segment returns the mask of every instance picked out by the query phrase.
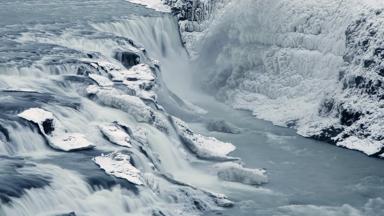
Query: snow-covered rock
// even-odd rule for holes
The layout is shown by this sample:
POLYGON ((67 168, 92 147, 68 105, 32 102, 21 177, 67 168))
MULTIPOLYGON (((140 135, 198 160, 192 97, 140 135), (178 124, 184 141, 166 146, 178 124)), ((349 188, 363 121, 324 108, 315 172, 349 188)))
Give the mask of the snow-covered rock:
POLYGON ((225 162, 227 163, 223 163, 215 165, 218 171, 217 172, 217 176, 222 180, 228 181, 237 182, 249 185, 257 185, 264 184, 268 182, 268 178, 266 174, 265 170, 259 169, 254 169, 246 168, 241 165, 237 163, 231 162, 225 162))
POLYGON ((240 133, 240 129, 235 126, 224 120, 210 120, 206 125, 207 129, 210 131, 215 131, 225 133, 229 133, 236 134, 240 133))
POLYGON ((48 142, 53 148, 58 149, 64 151, 70 151, 86 149, 94 147, 92 143, 86 139, 85 135, 78 133, 69 133, 61 126, 60 122, 56 119, 52 113, 47 111, 40 108, 30 108, 17 115, 24 119, 32 122, 38 125, 40 132, 44 135, 48 142))
POLYGON ((38 108, 32 108, 28 109, 17 115, 20 117, 27 120, 37 124, 42 132, 49 134, 51 130, 51 129, 47 129, 53 127, 53 123, 54 117, 52 113, 42 109, 38 108), (44 125, 46 125, 47 128, 46 129, 44 129, 44 125))
POLYGON ((148 131, 144 128, 140 126, 135 126, 129 125, 125 123, 119 122, 115 122, 118 126, 124 128, 125 132, 126 130, 130 136, 135 140, 143 144, 144 144, 148 143, 147 134, 148 136, 148 131))
POLYGON ((56 133, 58 134, 54 134, 48 138, 49 142, 54 148, 65 151, 70 151, 88 149, 94 147, 94 146, 91 142, 86 139, 85 135, 78 133, 56 133))
POLYGON ((151 82, 149 81, 154 81, 156 77, 153 73, 149 65, 145 64, 140 64, 136 65, 131 67, 132 68, 121 70, 111 70, 110 72, 111 76, 112 74, 113 80, 122 81, 126 80, 133 81, 141 80, 142 81, 146 81, 151 82))
POLYGON ((106 77, 100 75, 94 74, 89 74, 88 76, 93 80, 101 87, 111 87, 113 86, 113 82, 109 79, 106 77))
POLYGON ((102 169, 108 174, 116 177, 124 179, 134 184, 139 185, 143 185, 143 183, 140 170, 139 170, 132 165, 130 161, 130 156, 121 152, 115 152, 105 155, 103 154, 92 159, 102 169))
POLYGON ((153 121, 153 112, 150 107, 149 107, 138 97, 125 94, 121 92, 116 89, 106 89, 98 88, 94 86, 87 87, 87 92, 96 96, 99 101, 104 104, 108 106, 122 110, 132 115, 138 121, 152 123, 153 121))
POLYGON ((120 127, 117 123, 112 123, 108 124, 100 125, 99 128, 103 135, 111 142, 118 145, 128 147, 132 147, 131 143, 131 139, 129 135, 126 133, 124 129, 120 127))
POLYGON ((230 152, 234 151, 236 147, 233 144, 220 141, 213 137, 207 137, 200 134, 195 133, 188 127, 186 123, 176 117, 172 117, 172 122, 180 138, 189 150, 196 154, 199 157, 204 159, 221 160, 234 160, 234 158, 227 156, 230 152))

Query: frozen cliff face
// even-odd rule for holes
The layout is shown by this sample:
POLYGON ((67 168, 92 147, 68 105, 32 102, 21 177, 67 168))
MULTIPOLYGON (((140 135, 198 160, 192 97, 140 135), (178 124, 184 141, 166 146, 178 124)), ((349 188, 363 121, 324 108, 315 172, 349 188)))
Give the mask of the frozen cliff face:
POLYGON ((335 1, 327 0, 317 1, 295 0, 291 1, 283 0, 264 1, 260 0, 245 0, 243 1, 230 1, 208 19, 210 24, 196 47, 198 55, 196 73, 201 73, 196 76, 205 89, 236 108, 249 110, 259 118, 271 121, 276 125, 295 127, 301 135, 313 137, 353 149, 361 150, 370 155, 377 153, 381 148, 379 131, 382 127, 380 122, 381 66, 381 40, 380 28, 382 15, 378 10, 384 6, 384 2, 376 0, 364 1, 349 0, 345 1, 335 1))
POLYGON ((369 155, 378 154, 381 150, 383 146, 383 141, 382 130, 384 125, 383 118, 383 101, 384 91, 383 87, 384 65, 383 60, 384 56, 383 39, 384 32, 382 29, 384 22, 383 10, 373 10, 364 14, 347 28, 345 33, 346 37, 346 51, 344 57, 345 64, 342 68, 339 74, 339 85, 337 91, 331 93, 322 103, 319 113, 321 117, 330 117, 336 119, 336 122, 330 121, 332 124, 323 123, 319 128, 318 124, 314 124, 315 131, 311 131, 311 127, 307 133, 315 132, 315 137, 322 139, 329 139, 341 146, 348 148, 362 151, 369 155), (320 127, 321 132, 317 131, 320 127))
POLYGON ((219 12, 226 4, 230 0, 163 0, 164 4, 169 5, 172 9, 173 14, 176 16, 179 21, 180 30, 182 39, 190 55, 193 57, 197 56, 196 49, 199 45, 199 41, 204 37, 207 32, 207 30, 213 20, 213 14, 216 19, 219 12))

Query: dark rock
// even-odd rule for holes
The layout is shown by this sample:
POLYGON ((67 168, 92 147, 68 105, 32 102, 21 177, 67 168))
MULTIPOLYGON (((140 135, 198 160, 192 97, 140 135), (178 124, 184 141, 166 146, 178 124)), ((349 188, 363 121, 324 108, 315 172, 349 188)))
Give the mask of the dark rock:
POLYGON ((119 60, 124 66, 124 67, 129 68, 140 63, 140 56, 137 54, 133 52, 125 51, 119 51, 115 53, 115 59, 119 60))
POLYGON ((46 119, 42 124, 44 132, 44 133, 48 135, 52 133, 53 130, 54 132, 54 128, 53 119, 46 119))
POLYGON ((359 120, 362 115, 360 112, 355 112, 348 110, 342 110, 340 114, 340 123, 343 125, 350 126, 355 122, 359 120))

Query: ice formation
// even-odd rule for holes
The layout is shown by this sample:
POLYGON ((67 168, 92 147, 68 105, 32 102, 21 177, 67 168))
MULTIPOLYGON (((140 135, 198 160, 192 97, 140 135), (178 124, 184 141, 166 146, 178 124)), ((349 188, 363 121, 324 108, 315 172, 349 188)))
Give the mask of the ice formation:
POLYGON ((210 120, 206 125, 207 129, 210 131, 215 131, 225 133, 229 133, 236 134, 240 133, 240 129, 233 125, 229 123, 224 120, 210 120))
POLYGON ((231 162, 227 162, 220 164, 216 165, 217 172, 217 176, 221 179, 226 181, 239 182, 244 184, 253 185, 259 185, 264 184, 268 182, 268 178, 266 174, 266 171, 261 169, 254 169, 246 168, 241 165, 237 163, 231 162))
POLYGON ((326 0, 318 1, 295 0, 291 1, 280 0, 266 1, 259 0, 229 1, 196 1, 178 1, 171 3, 181 18, 180 24, 182 32, 186 31, 195 36, 190 38, 184 37, 190 43, 194 43, 192 52, 198 54, 196 65, 202 65, 195 71, 204 71, 204 76, 197 76, 209 92, 236 108, 249 110, 259 118, 271 121, 277 125, 296 128, 299 134, 337 144, 339 146, 361 151, 369 155, 377 155, 382 153, 383 146, 380 130, 382 129, 380 97, 382 93, 381 62, 381 31, 383 2, 378 0, 362 1, 355 0, 339 1, 326 0), (189 24, 190 31, 183 28, 183 21, 190 23, 206 23, 205 28, 194 27, 199 25, 189 24), (196 16, 196 9, 204 12, 204 16, 196 16), (206 4, 215 8, 207 10, 206 4))
POLYGON ((122 146, 128 147, 132 147, 130 140, 130 136, 125 132, 123 128, 121 128, 118 124, 114 123, 112 123, 110 124, 100 125, 99 127, 104 136, 106 136, 109 141, 115 144, 122 146))
POLYGON ((44 135, 48 142, 53 148, 58 149, 64 151, 69 151, 86 149, 94 147, 92 143, 86 139, 85 135, 78 133, 69 133, 64 129, 60 123, 54 116, 52 113, 47 111, 40 108, 30 108, 17 115, 24 119, 32 122, 38 125, 40 132, 44 135))
POLYGON ((213 137, 208 137, 195 133, 188 127, 186 123, 176 117, 172 117, 172 122, 182 141, 187 145, 188 149, 195 153, 198 157, 206 159, 223 160, 232 160, 235 159, 226 155, 235 150, 235 146, 233 144, 220 141, 213 137))
POLYGON ((130 182, 137 185, 143 185, 143 183, 141 179, 141 172, 130 163, 130 156, 126 154, 124 154, 120 152, 115 152, 105 155, 98 156, 93 159, 95 163, 99 165, 101 169, 105 170, 105 172, 116 177, 125 179, 130 182))

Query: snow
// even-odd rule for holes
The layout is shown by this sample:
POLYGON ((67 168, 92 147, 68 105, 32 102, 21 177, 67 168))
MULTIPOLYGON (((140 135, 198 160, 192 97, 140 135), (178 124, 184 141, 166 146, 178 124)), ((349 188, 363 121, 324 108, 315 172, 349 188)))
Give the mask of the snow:
POLYGON ((129 68, 131 69, 121 71, 122 76, 126 79, 134 79, 141 80, 154 81, 156 77, 154 75, 149 65, 145 64, 139 64, 129 68))
MULTIPOLYGON (((327 0, 318 1, 298 0, 287 1, 283 0, 266 1, 260 0, 245 0, 241 1, 227 1, 223 7, 212 4, 216 8, 208 11, 212 15, 205 15, 195 23, 189 18, 179 22, 184 40, 193 45, 192 52, 197 53, 196 64, 204 68, 196 68, 198 81, 219 99, 231 105, 235 108, 249 110, 258 118, 270 121, 277 125, 295 127, 300 135, 327 140, 338 145, 372 154, 378 153, 383 145, 381 133, 384 124, 382 120, 384 115, 380 96, 382 79, 379 73, 382 60, 372 56, 375 49, 381 47, 382 36, 383 13, 375 13, 384 7, 384 2, 379 0, 362 1, 354 0, 341 1, 327 0), (362 115, 350 125, 342 125, 342 111, 350 111, 351 115, 362 115), (339 129, 340 136, 327 134, 333 127, 339 129), (366 60, 374 60, 374 64, 367 69, 362 66, 366 60), (349 33, 352 37, 351 44, 347 44, 347 30, 349 26, 353 27, 349 33), (368 21, 359 26, 354 24, 361 19, 362 14, 368 21), (358 77, 364 77, 361 86, 353 86, 358 77), (365 39, 369 47, 365 52, 360 50, 365 39), (332 102, 333 106, 330 111, 326 111, 326 102, 332 102), (371 94, 373 89, 379 93, 371 94), (343 78, 340 72, 346 73, 343 78), (222 44, 216 45, 220 40, 222 44)), ((190 9, 182 8, 185 14, 190 9)), ((193 0, 194 4, 200 0, 193 0)))
POLYGON ((58 133, 49 138, 50 145, 51 144, 54 148, 59 149, 65 151, 69 151, 87 149, 93 147, 92 143, 86 139, 85 135, 78 133, 58 133))
POLYGON ((60 123, 54 116, 52 113, 40 108, 30 108, 17 115, 24 119, 32 122, 38 125, 40 131, 47 139, 50 146, 56 149, 64 151, 71 151, 92 148, 93 144, 85 138, 85 135, 78 133, 69 133, 64 129, 60 123))
POLYGON ((130 140, 130 136, 125 132, 123 128, 121 128, 118 124, 114 123, 112 123, 108 124, 100 125, 99 128, 103 135, 106 136, 109 141, 115 144, 122 146, 128 147, 132 147, 130 140))
POLYGON ((88 76, 93 80, 101 87, 111 87, 113 86, 113 82, 106 77, 100 75, 94 74, 89 74, 88 76))
POLYGON ((231 162, 225 162, 227 163, 223 163, 215 165, 218 170, 217 174, 220 179, 223 180, 228 181, 237 182, 249 185, 257 185, 264 184, 268 182, 268 178, 266 174, 265 170, 258 169, 254 169, 246 168, 241 165, 237 163, 231 162))
POLYGON ((356 137, 352 136, 353 137, 349 137, 337 143, 337 146, 339 146, 347 148, 353 150, 357 150, 362 152, 368 155, 372 155, 379 152, 382 149, 383 145, 380 141, 376 141, 367 139, 360 139, 356 137))
POLYGON ((143 185, 143 183, 140 170, 139 170, 133 166, 130 162, 130 156, 126 154, 119 152, 115 152, 105 155, 103 154, 92 159, 102 169, 108 174, 116 177, 124 179, 134 184, 139 185, 143 185))
POLYGON ((195 133, 188 127, 186 123, 176 117, 172 117, 173 124, 180 137, 190 150, 196 154, 199 157, 206 159, 211 159, 222 160, 233 159, 233 158, 226 156, 237 148, 233 144, 220 141, 213 137, 207 137, 200 134, 195 133))
POLYGON ((126 0, 132 3, 143 5, 147 7, 155 10, 160 12, 164 12, 168 13, 172 11, 171 10, 169 6, 164 5, 162 1, 160 0, 126 0))
MULTIPOLYGON (((41 127, 43 126, 41 126, 43 122, 49 119, 53 121, 54 117, 52 113, 42 109, 38 108, 31 108, 29 109, 28 109, 17 115, 20 117, 27 120, 37 124, 41 127)), ((43 131, 44 131, 42 128, 39 128, 43 131)))
POLYGON ((132 115, 137 121, 146 122, 152 122, 152 117, 153 113, 150 107, 149 107, 138 97, 125 94, 121 92, 116 89, 102 89, 95 86, 89 86, 86 91, 91 94, 95 94, 100 102, 106 105, 110 106, 114 108, 120 109, 132 115))
POLYGON ((224 120, 210 120, 206 125, 207 129, 210 131, 215 131, 225 133, 239 134, 240 133, 240 129, 235 126, 224 120))

